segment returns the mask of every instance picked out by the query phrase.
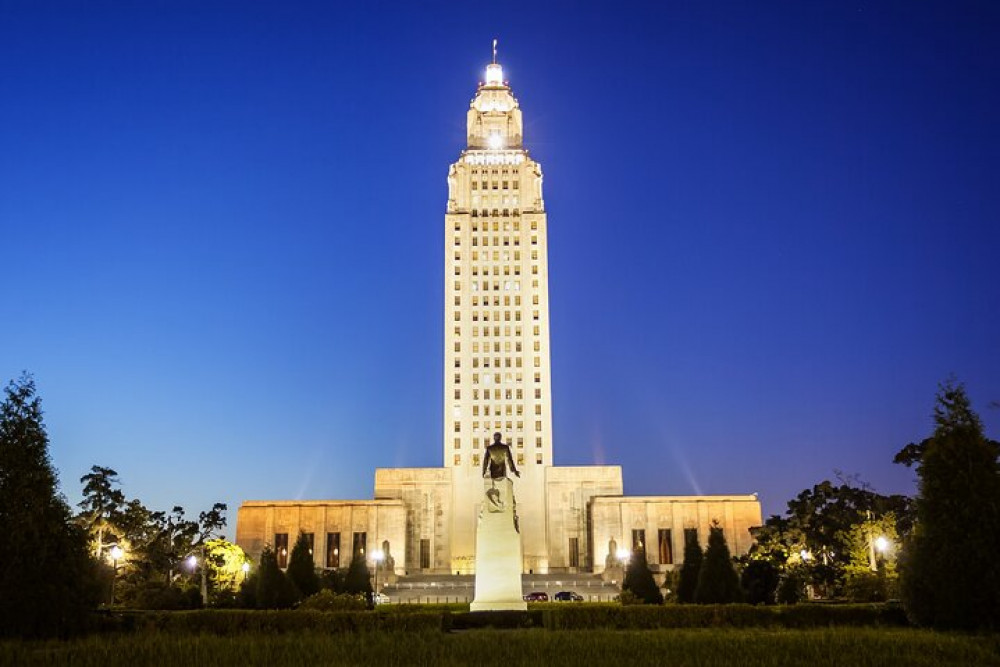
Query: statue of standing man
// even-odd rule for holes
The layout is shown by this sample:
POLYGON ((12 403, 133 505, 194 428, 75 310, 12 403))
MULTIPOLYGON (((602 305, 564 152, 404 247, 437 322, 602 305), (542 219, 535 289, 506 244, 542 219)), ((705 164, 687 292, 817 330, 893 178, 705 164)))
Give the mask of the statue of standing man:
POLYGON ((520 474, 515 465, 510 446, 502 442, 502 434, 498 432, 494 434, 494 442, 487 447, 482 469, 483 477, 490 479, 490 488, 486 490, 486 498, 488 502, 488 512, 501 512, 505 510, 505 504, 501 490, 497 488, 497 482, 505 481, 508 483, 504 487, 506 494, 509 494, 515 530, 519 533, 519 524, 516 512, 516 501, 513 493, 512 484, 507 476, 507 467, 509 466, 512 473, 519 478, 520 474))

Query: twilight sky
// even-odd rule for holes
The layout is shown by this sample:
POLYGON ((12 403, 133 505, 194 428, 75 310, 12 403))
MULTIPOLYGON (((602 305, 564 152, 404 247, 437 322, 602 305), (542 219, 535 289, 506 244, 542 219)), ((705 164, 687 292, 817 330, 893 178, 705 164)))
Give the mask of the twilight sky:
POLYGON ((464 146, 465 114, 497 36, 501 62, 524 112, 526 145, 545 170, 549 225, 555 464, 622 464, 627 494, 761 493, 765 514, 780 512, 790 497, 841 469, 887 492, 913 492, 913 472, 890 463, 899 447, 929 434, 936 383, 953 374, 964 382, 992 437, 1000 437, 1000 324, 1000 5, 994 2, 679 2, 531 4, 512 12, 493 3, 259 2, 0 2, 0 381, 31 370, 43 396, 55 464, 70 502, 79 501, 79 478, 93 463, 117 468, 127 493, 160 510, 179 503, 195 514, 219 500, 234 510, 243 499, 371 498, 375 467, 440 466, 444 220, 447 168, 464 146))

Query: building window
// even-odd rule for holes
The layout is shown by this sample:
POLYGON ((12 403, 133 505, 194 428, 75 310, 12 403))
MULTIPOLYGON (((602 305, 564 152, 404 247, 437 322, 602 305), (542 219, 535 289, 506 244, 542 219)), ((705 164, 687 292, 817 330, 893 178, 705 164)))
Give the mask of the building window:
POLYGON ((364 558, 366 553, 366 546, 367 532, 355 532, 353 535, 353 549, 352 547, 353 558, 364 558))
POLYGON ((314 554, 315 534, 310 532, 311 533, 304 533, 308 546, 308 551, 311 556, 314 554))
POLYGON ((579 567, 579 539, 576 537, 569 538, 568 553, 568 566, 574 568, 579 567))
POLYGON ((428 569, 431 567, 430 562, 430 539, 420 539, 420 569, 428 569))
POLYGON ((454 432, 459 433, 461 432, 461 425, 460 421, 455 421, 454 424, 454 432))
POLYGON ((685 545, 692 543, 699 544, 698 533, 697 528, 685 528, 684 533, 685 545))
POLYGON ((455 454, 457 455, 454 455, 454 465, 457 466, 461 465, 461 457, 459 454, 455 454))
POLYGON ((672 552, 671 533, 671 529, 660 529, 658 532, 658 548, 659 564, 673 564, 672 552))
POLYGON ((326 568, 340 568, 340 532, 334 532, 327 534, 326 568))
POLYGON ((472 460, 472 466, 474 467, 478 467, 481 463, 479 454, 474 454, 472 460))
POLYGON ((536 454, 536 464, 541 465, 543 462, 543 456, 541 453, 537 453, 539 454, 536 454))
POLYGON ((635 552, 642 550, 643 552, 645 549, 645 529, 632 529, 632 551, 635 552))
POLYGON ((274 537, 274 542, 275 552, 279 568, 283 569, 287 567, 288 559, 288 533, 276 533, 274 537))
POLYGON ((517 456, 517 463, 520 467, 524 465, 524 454, 520 453, 517 456))
POLYGON ((540 437, 536 437, 536 448, 541 448, 542 446, 542 438, 540 437))

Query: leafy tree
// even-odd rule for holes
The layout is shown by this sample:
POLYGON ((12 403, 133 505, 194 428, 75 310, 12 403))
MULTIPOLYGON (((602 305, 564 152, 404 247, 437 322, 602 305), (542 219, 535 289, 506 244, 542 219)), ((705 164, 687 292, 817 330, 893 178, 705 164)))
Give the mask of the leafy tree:
POLYGON ((714 523, 710 528, 708 544, 700 570, 694 600, 698 603, 726 603, 739 602, 742 596, 738 578, 722 528, 718 523, 714 523))
POLYGON ((33 378, 26 374, 4 388, 5 397, 0 406, 0 552, 3 562, 0 572, 0 636, 38 637, 66 634, 81 629, 87 614, 98 599, 94 563, 89 559, 86 534, 73 520, 69 507, 57 490, 57 475, 49 460, 47 435, 33 378))
POLYGON ((757 559, 748 561, 739 577, 745 601, 751 604, 763 604, 770 605, 775 603, 775 596, 780 578, 780 570, 772 561, 765 559, 757 559))
POLYGON ((124 494, 118 487, 118 473, 113 469, 94 465, 89 473, 79 478, 83 486, 83 500, 77 505, 82 509, 81 518, 87 531, 92 537, 95 559, 100 559, 105 547, 105 536, 112 531, 125 504, 124 494))
POLYGON ((804 596, 804 578, 801 567, 790 567, 785 570, 780 579, 776 593, 776 601, 780 604, 797 604, 804 596))
POLYGON ((320 582, 315 569, 311 545, 305 534, 300 532, 296 542, 291 552, 287 571, 287 575, 297 587, 303 597, 308 597, 320 591, 320 582))
POLYGON ((330 569, 324 570, 320 576, 320 585, 323 590, 328 590, 335 594, 346 593, 345 584, 345 578, 346 574, 343 569, 330 569))
POLYGON ((867 519, 856 524, 843 538, 847 562, 844 567, 845 580, 844 592, 850 599, 860 602, 872 602, 888 600, 895 588, 898 577, 896 565, 899 540, 895 515, 891 512, 882 517, 867 519), (877 547, 881 538, 886 546, 884 553, 877 547))
POLYGON ((241 584, 248 576, 244 572, 243 567, 251 561, 241 547, 222 538, 208 539, 204 544, 205 554, 205 563, 207 563, 209 591, 217 597, 225 593, 234 594, 239 590, 241 584))
POLYGON ((648 565, 644 548, 639 548, 633 553, 626 570, 622 587, 623 592, 630 591, 642 604, 663 604, 663 596, 653 577, 652 573, 648 565))
POLYGON ((351 594, 362 594, 368 596, 372 595, 371 575, 366 563, 363 555, 358 554, 353 558, 351 562, 344 580, 344 592, 351 594))
POLYGON ((297 602, 300 596, 294 585, 281 570, 278 565, 276 555, 270 547, 266 547, 261 555, 259 569, 257 573, 257 585, 255 599, 258 608, 267 609, 276 609, 289 608, 297 602))
POLYGON ((982 629, 1000 629, 1000 569, 996 564, 997 537, 1000 533, 1000 444, 985 437, 982 424, 974 411, 962 385, 949 380, 941 385, 934 412, 935 429, 931 437, 916 445, 910 444, 897 455, 896 460, 907 465, 917 465, 919 493, 916 503, 917 523, 901 564, 901 587, 904 604, 910 617, 918 624, 937 628, 982 629))
POLYGON ((685 540, 684 560, 681 569, 677 589, 677 601, 683 603, 694 603, 703 557, 703 553, 698 541, 695 531, 685 531, 685 540))

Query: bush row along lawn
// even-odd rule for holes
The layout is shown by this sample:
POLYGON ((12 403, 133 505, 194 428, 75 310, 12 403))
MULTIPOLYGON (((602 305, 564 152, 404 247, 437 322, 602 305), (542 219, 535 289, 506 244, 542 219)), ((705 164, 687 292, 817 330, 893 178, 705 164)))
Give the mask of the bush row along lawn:
POLYGON ((870 627, 901 627, 907 624, 901 607, 886 605, 801 605, 786 607, 755 607, 747 605, 708 605, 624 606, 608 604, 533 605, 527 612, 469 612, 447 606, 432 608, 393 606, 380 608, 376 611, 282 611, 206 610, 179 612, 127 612, 100 616, 99 632, 166 632, 172 634, 275 634, 306 631, 351 633, 385 631, 435 632, 493 627, 500 628, 543 628, 551 630, 591 630, 595 629, 634 630, 711 627, 806 628, 841 626, 870 627))
POLYGON ((747 666, 799 666, 850 665, 855 666, 904 665, 916 667, 950 665, 1000 666, 998 638, 939 633, 906 628, 740 629, 729 628, 644 631, 605 630, 554 632, 532 629, 522 631, 478 630, 454 633, 390 632, 329 635, 311 632, 277 635, 176 635, 165 633, 98 635, 67 641, 27 642, 0 642, 0 665, 71 665, 102 667, 146 665, 355 665, 359 664, 398 665, 596 665, 747 666))

